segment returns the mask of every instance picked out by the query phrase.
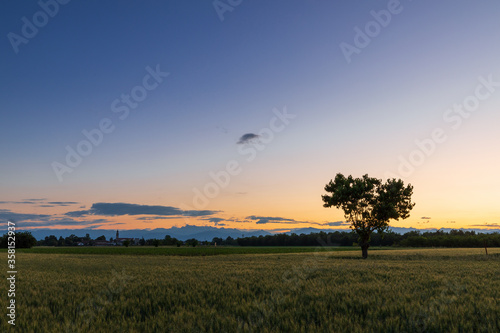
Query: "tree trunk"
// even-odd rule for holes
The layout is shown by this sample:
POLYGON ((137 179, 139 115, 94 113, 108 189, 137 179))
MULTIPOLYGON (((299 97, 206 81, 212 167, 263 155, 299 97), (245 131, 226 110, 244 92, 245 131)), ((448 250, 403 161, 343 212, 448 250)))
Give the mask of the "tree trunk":
POLYGON ((362 251, 362 258, 365 259, 368 257, 368 249, 370 245, 369 244, 371 232, 369 232, 361 235, 360 239, 360 243, 362 251))
POLYGON ((368 242, 364 242, 361 244, 362 254, 363 259, 367 259, 368 255, 369 242, 368 244, 368 242))

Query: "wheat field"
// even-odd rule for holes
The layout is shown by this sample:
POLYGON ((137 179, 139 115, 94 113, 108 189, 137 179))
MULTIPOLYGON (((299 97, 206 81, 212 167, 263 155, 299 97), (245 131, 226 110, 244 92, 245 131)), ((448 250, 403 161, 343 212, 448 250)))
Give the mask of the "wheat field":
MULTIPOLYGON (((12 327, 2 320, 1 332, 363 332, 500 332, 500 249, 489 249, 488 257, 479 249, 371 250, 368 260, 361 260, 359 251, 264 254, 239 254, 208 256, 160 256, 21 253, 17 254, 18 276, 16 296, 17 311, 16 326, 12 327)), ((2 309, 7 308, 6 297, 2 297, 2 309)))

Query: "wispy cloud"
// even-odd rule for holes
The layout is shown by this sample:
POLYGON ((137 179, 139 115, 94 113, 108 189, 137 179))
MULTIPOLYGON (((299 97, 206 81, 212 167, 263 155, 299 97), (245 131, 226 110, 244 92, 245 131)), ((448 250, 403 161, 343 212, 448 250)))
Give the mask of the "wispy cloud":
POLYGON ((78 202, 68 201, 47 201, 47 199, 24 199, 20 201, 0 201, 0 204, 17 204, 32 205, 36 205, 39 207, 47 207, 64 206, 68 206, 72 205, 79 204, 78 202))
POLYGON ((474 224, 469 226, 476 227, 484 227, 488 228, 495 227, 500 227, 500 224, 498 223, 487 223, 483 224, 474 224))
POLYGON ((38 222, 24 222, 20 223, 20 227, 43 227, 66 226, 90 226, 95 225, 104 226, 108 221, 104 219, 100 219, 85 221, 79 221, 71 219, 53 219, 53 220, 38 222))
POLYGON ((344 221, 327 222, 319 223, 321 222, 304 221, 300 221, 293 219, 286 218, 280 217, 270 217, 258 216, 253 215, 245 217, 248 220, 257 221, 254 223, 259 224, 302 224, 320 226, 331 226, 329 227, 349 226, 351 223, 344 221))
POLYGON ((221 211, 203 210, 190 210, 188 211, 183 211, 183 216, 199 217, 202 216, 212 215, 217 213, 221 211))
POLYGON ((23 201, 27 203, 30 202, 44 201, 48 200, 45 198, 34 198, 30 199, 23 199, 23 201))
POLYGON ((47 202, 47 204, 62 206, 67 206, 72 205, 79 204, 78 202, 74 202, 70 201, 66 202, 62 201, 58 201, 54 202, 47 202))
POLYGON ((327 222, 322 224, 322 225, 329 226, 349 226, 350 224, 349 222, 343 221, 337 221, 335 222, 327 222))
POLYGON ((32 221, 32 220, 45 221, 49 218, 50 218, 50 215, 40 214, 34 214, 16 213, 6 209, 0 209, 0 219, 5 220, 14 221, 14 222, 27 220, 32 221))
POLYGON ((215 226, 225 226, 226 224, 227 223, 222 223, 223 221, 225 222, 226 220, 227 219, 216 217, 212 217, 208 218, 206 218, 202 219, 210 222, 215 224, 213 225, 215 226))
POLYGON ((160 219, 174 219, 179 217, 177 216, 142 216, 144 217, 140 217, 136 218, 136 220, 147 221, 152 221, 160 219))
POLYGON ((252 220, 257 221, 256 224, 280 223, 283 224, 294 224, 301 223, 298 221, 293 220, 295 219, 290 219, 279 217, 267 217, 259 216, 251 215, 253 216, 248 216, 245 218, 252 220))
POLYGON ((431 218, 432 217, 427 217, 423 216, 425 217, 421 217, 421 219, 430 220, 431 218))
POLYGON ((191 216, 195 217, 213 215, 219 211, 205 210, 191 210, 185 211, 175 207, 154 205, 144 205, 124 203, 94 203, 89 210, 85 210, 73 211, 65 213, 66 216, 79 217, 90 215, 115 216, 128 215, 145 215, 168 216, 191 216))
POLYGON ((71 211, 64 214, 65 216, 74 217, 79 217, 86 216, 91 214, 90 210, 81 210, 79 211, 71 211))

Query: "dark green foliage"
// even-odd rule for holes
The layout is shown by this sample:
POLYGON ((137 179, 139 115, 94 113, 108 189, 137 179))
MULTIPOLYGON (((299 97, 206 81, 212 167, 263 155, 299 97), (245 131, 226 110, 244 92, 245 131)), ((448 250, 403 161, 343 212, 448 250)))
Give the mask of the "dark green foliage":
POLYGON ((49 235, 51 236, 46 236, 44 240, 42 240, 38 241, 37 245, 40 246, 58 246, 59 243, 57 237, 53 235, 49 235))
MULTIPOLYGON (((73 234, 65 238, 61 236, 57 240, 56 236, 52 235, 46 237, 42 240, 40 240, 35 244, 38 246, 76 246, 80 244, 89 245, 93 245, 93 241, 87 233, 85 237, 80 237, 73 234)), ((95 240, 105 240, 105 236, 100 236, 95 240)))
POLYGON ((191 239, 186 240, 186 242, 185 242, 187 246, 190 246, 195 247, 199 244, 198 240, 197 240, 193 238, 191 239))
POLYGON ((228 245, 232 246, 241 245, 240 242, 240 238, 235 239, 230 236, 229 236, 225 239, 223 239, 219 237, 214 237, 210 243, 212 245, 216 245, 214 244, 221 245, 228 245))
POLYGON ((335 207, 343 210, 346 221, 351 222, 351 228, 358 234, 363 258, 366 258, 371 235, 373 231, 377 231, 382 232, 388 229, 390 219, 394 220, 405 219, 409 217, 409 213, 415 204, 411 202, 411 196, 414 188, 410 185, 405 187, 402 180, 388 179, 384 184, 380 179, 369 177, 365 175, 361 178, 346 177, 342 174, 338 173, 333 181, 332 180, 324 187, 325 191, 332 194, 322 195, 322 199, 324 203, 323 207, 335 207))
POLYGON ((26 231, 21 231, 23 232, 17 232, 11 237, 15 237, 15 239, 14 240, 10 239, 8 234, 4 234, 2 238, 0 240, 0 247, 3 248, 7 248, 9 244, 10 243, 15 242, 15 248, 30 248, 38 244, 37 243, 37 242, 30 232, 26 231))
POLYGON ((500 247, 500 233, 481 234, 477 234, 473 231, 452 230, 448 233, 441 231, 420 233, 416 232, 406 233, 398 244, 405 247, 430 247, 469 248, 500 247))
POLYGON ((168 246, 177 245, 178 241, 176 238, 172 238, 170 235, 166 235, 162 243, 162 245, 168 246))

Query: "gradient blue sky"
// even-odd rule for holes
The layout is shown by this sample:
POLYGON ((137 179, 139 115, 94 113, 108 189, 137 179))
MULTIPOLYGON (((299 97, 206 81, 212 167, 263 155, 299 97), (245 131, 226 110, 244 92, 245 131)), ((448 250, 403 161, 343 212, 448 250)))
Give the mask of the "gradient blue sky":
POLYGON ((342 212, 322 207, 323 186, 338 172, 360 176, 364 174, 380 178, 395 175, 414 185, 415 208, 409 220, 392 223, 404 227, 496 227, 500 225, 499 193, 500 93, 498 85, 456 129, 447 110, 473 96, 482 78, 500 83, 499 3, 495 1, 375 1, 323 1, 317 0, 243 1, 220 19, 212 1, 72 1, 59 7, 57 13, 15 52, 8 33, 22 35, 23 17, 31 22, 42 8, 37 2, 6 1, 0 3, 1 62, 0 67, 0 184, 1 188, 0 219, 12 218, 31 226, 115 228, 118 222, 123 229, 180 226, 188 224, 270 229, 324 225, 343 220, 342 212), (64 174, 62 183, 53 171, 52 162, 64 163, 67 145, 73 148, 84 138, 82 131, 96 129, 103 118, 109 118, 115 127, 72 173, 64 174), (171 73, 122 121, 110 104, 142 83, 148 67, 171 73), (362 30, 374 18, 370 11, 388 10, 388 6, 399 11, 348 63, 340 47, 341 43, 354 44, 356 26, 362 30), (436 128, 442 129, 447 139, 409 173, 400 173, 400 156, 406 159, 418 148, 414 141, 428 139, 436 128), (237 161, 240 172, 203 205, 195 205, 195 193, 212 181, 208 173, 224 170, 229 161, 237 161), (236 143, 245 133, 259 134, 283 108, 296 117, 257 150, 258 139, 243 146, 236 143), (110 214, 92 208, 95 203, 141 205, 146 215, 122 210, 110 214), (258 154, 249 162, 241 149, 254 149, 258 154), (174 209, 172 214, 158 214, 158 205, 174 209), (202 215, 185 212, 206 210, 202 215))

